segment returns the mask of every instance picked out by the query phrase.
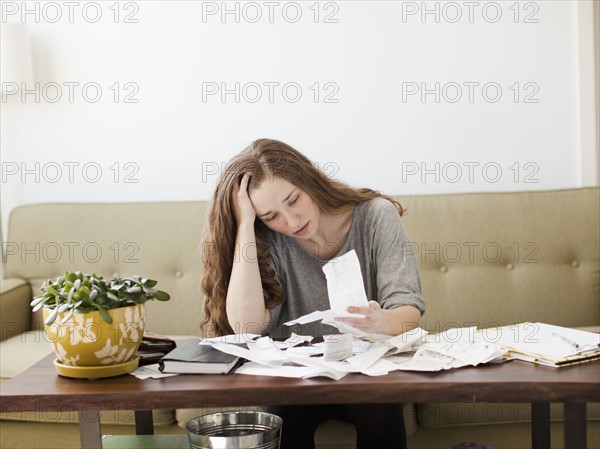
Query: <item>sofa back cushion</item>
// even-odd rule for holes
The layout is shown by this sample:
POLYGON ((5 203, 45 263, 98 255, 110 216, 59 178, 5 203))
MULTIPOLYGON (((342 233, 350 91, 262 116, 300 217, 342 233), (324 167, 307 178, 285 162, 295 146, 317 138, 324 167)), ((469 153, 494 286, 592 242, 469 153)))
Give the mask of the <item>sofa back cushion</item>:
POLYGON ((463 194, 405 197, 401 203, 409 210, 404 220, 422 271, 423 291, 427 307, 422 326, 431 331, 472 324, 484 328, 524 321, 553 323, 566 326, 592 326, 600 324, 599 188, 587 188, 557 191, 463 194))
MULTIPOLYGON (((208 204, 204 202, 163 202, 157 203, 73 204, 48 204, 30 205, 17 208, 11 213, 6 251, 6 276, 23 278, 30 281, 34 294, 38 293, 42 281, 54 278, 65 270, 73 271, 78 270, 110 277, 117 273, 122 276, 138 274, 159 281, 156 287, 171 294, 171 300, 165 303, 154 301, 147 302, 147 315, 146 328, 153 332, 174 335, 200 335, 200 320, 203 297, 199 288, 202 258, 200 245, 208 204)), ((34 318, 34 327, 40 327, 39 311, 34 318)))
MULTIPOLYGON (((431 332, 468 324, 488 327, 529 320, 569 326, 592 326, 600 323, 599 198, 598 187, 556 191, 409 196, 396 198, 409 210, 403 219, 412 243, 405 249, 415 254, 421 265, 423 293, 428 307, 422 325, 431 332)), ((24 206, 14 209, 10 217, 8 240, 6 247, 6 276, 28 279, 36 294, 43 280, 54 277, 66 270, 79 270, 108 276, 137 274, 158 280, 157 287, 170 293, 172 298, 169 303, 147 302, 147 329, 154 332, 178 335, 200 335, 203 296, 199 288, 202 266, 201 238, 208 206, 208 202, 163 202, 158 203, 76 204, 45 204, 24 206)))

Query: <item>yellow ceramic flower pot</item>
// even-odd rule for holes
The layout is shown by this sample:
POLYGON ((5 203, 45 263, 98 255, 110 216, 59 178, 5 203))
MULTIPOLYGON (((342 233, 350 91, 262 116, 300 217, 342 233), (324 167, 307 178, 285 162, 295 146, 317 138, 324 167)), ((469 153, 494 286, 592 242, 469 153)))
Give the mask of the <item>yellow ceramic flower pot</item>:
MULTIPOLYGON (((56 320, 50 325, 45 326, 46 335, 58 359, 63 365, 74 366, 105 366, 119 364, 129 361, 135 356, 142 340, 145 324, 145 309, 143 303, 126 307, 107 310, 114 321, 110 325, 103 320, 98 311, 82 314, 75 312, 67 322, 61 322, 66 313, 59 313, 56 320)), ((52 311, 43 307, 44 320, 48 317, 52 311)))

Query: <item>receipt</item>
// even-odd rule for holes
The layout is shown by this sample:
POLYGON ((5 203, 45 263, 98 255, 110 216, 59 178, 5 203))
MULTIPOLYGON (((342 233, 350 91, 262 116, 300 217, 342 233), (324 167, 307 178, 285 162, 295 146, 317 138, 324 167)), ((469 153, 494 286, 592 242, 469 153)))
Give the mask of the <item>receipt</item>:
POLYGON ((325 344, 324 359, 327 362, 344 360, 353 356, 353 339, 351 334, 334 334, 330 335, 325 335, 324 340, 325 344))
POLYGON ((358 258, 355 251, 352 250, 344 255, 330 261, 322 268, 326 276, 328 293, 330 305, 334 317, 363 317, 363 315, 346 312, 349 306, 368 307, 368 300, 365 292, 362 275, 358 258))

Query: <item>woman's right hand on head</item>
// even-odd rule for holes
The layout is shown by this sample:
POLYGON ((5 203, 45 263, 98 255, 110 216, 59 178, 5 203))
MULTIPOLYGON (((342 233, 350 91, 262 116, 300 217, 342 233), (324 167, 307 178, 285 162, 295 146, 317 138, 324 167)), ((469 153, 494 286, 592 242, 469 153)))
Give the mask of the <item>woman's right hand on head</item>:
POLYGON ((235 184, 233 191, 233 201, 235 217, 238 225, 245 223, 253 224, 256 217, 256 213, 249 197, 248 192, 248 186, 250 178, 250 175, 246 173, 243 176, 240 184, 235 184))

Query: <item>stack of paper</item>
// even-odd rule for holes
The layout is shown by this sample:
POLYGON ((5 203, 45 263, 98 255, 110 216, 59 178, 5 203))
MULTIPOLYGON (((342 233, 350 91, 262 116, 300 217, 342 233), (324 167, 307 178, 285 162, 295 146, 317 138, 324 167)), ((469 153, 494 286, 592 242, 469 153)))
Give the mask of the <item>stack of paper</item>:
POLYGON ((257 338, 247 344, 247 349, 228 343, 214 341, 214 348, 224 352, 244 358, 249 361, 235 371, 240 374, 262 375, 303 378, 321 376, 339 380, 349 373, 360 373, 371 376, 385 375, 394 370, 436 371, 503 360, 503 354, 507 351, 478 337, 475 328, 453 329, 440 334, 430 335, 420 327, 397 336, 369 336, 367 341, 348 334, 328 335, 324 342, 308 345, 304 344, 311 338, 294 335, 284 342, 275 342, 266 337, 257 338))
POLYGON ((489 342, 492 342, 507 349, 514 358, 544 365, 556 367, 566 366, 600 359, 600 334, 542 323, 525 322, 513 325, 490 329, 485 329, 481 331, 482 338, 489 342))

